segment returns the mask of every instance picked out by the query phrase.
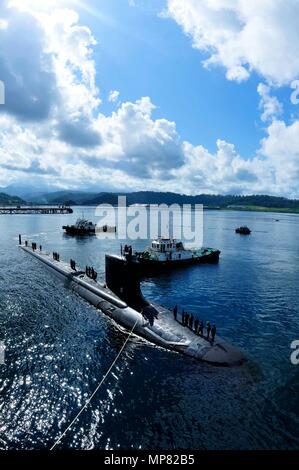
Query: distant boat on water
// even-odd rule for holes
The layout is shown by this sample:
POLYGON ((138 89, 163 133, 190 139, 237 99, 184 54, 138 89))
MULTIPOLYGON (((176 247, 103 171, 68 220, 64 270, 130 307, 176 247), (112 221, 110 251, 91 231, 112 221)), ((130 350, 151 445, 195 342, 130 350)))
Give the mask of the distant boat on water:
POLYGON ((238 228, 236 228, 235 232, 242 235, 249 235, 251 234, 251 230, 246 226, 242 226, 238 228))

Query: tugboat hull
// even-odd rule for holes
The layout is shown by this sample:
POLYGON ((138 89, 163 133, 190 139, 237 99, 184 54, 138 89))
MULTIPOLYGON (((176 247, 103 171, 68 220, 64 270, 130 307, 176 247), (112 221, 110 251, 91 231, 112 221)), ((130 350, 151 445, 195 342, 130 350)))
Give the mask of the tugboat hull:
POLYGON ((95 234, 95 229, 91 229, 85 230, 87 229, 81 229, 74 226, 64 226, 62 227, 66 234, 69 235, 75 236, 76 235, 91 235, 95 234))
POLYGON ((93 235, 97 233, 115 233, 116 231, 116 227, 107 227, 109 226, 97 227, 98 226, 87 228, 81 228, 74 225, 70 226, 64 226, 62 227, 65 232, 67 235, 76 236, 93 235))
POLYGON ((192 265, 199 264, 215 264, 219 262, 220 251, 199 257, 196 257, 188 259, 176 260, 169 260, 165 261, 151 260, 144 259, 132 260, 132 262, 142 267, 150 269, 157 269, 161 268, 170 269, 192 265))
POLYGON ((198 264, 218 264, 221 251, 219 250, 213 250, 199 256, 194 255, 193 257, 184 259, 178 259, 158 260, 151 258, 148 259, 139 255, 140 254, 133 255, 129 262, 137 268, 141 274, 145 274, 151 272, 159 272, 161 269, 166 270, 176 269, 198 264))
POLYGON ((242 227, 238 228, 234 231, 238 234, 245 235, 249 235, 251 234, 251 230, 249 228, 245 227, 242 227))

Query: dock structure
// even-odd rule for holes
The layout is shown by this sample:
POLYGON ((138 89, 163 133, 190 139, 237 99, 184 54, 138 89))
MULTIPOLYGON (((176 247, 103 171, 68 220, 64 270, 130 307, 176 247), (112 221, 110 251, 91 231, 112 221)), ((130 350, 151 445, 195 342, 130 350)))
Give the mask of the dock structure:
POLYGON ((0 207, 0 215, 4 215, 8 214, 13 215, 20 214, 18 215, 31 214, 72 214, 73 210, 70 206, 66 205, 40 205, 34 206, 27 205, 25 206, 4 206, 0 207))

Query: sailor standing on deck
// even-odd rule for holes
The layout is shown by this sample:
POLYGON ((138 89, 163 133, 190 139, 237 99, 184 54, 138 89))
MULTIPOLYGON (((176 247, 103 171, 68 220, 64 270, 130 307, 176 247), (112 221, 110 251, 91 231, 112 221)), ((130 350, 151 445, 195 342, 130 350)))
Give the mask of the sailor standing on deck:
POLYGON ((193 314, 191 314, 189 322, 189 327, 192 331, 193 330, 193 326, 194 318, 193 314))
POLYGON ((174 306, 173 311, 174 319, 177 320, 177 317, 178 307, 176 304, 175 307, 174 306))
POLYGON ((214 342, 216 333, 216 326, 215 323, 212 327, 211 332, 212 342, 214 342))
POLYGON ((183 308, 182 313, 182 324, 184 327, 185 323, 185 312, 183 308))
POLYGON ((196 318, 194 324, 194 330, 195 334, 198 334, 199 322, 198 318, 196 318))
POLYGON ((211 325, 209 321, 208 320, 206 328, 207 330, 207 338, 209 341, 211 330, 211 325))
POLYGON ((204 325, 203 321, 201 321, 199 326, 198 333, 198 334, 202 336, 203 334, 204 325))
POLYGON ((184 326, 188 326, 189 324, 189 320, 190 316, 186 311, 185 316, 185 321, 184 326))

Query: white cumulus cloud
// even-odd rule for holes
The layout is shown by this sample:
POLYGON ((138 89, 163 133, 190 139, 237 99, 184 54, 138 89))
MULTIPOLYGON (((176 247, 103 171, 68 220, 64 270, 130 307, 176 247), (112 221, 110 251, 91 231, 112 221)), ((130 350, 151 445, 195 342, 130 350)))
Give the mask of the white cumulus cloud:
POLYGON ((261 98, 259 107, 262 112, 261 119, 265 122, 272 120, 278 116, 283 112, 283 106, 275 96, 271 96, 271 91, 270 87, 262 83, 258 85, 257 91, 261 98))
POLYGON ((119 91, 115 90, 114 90, 110 91, 110 92, 108 96, 108 101, 112 103, 114 103, 118 101, 120 95, 119 91))
POLYGON ((276 120, 272 122, 267 131, 267 136, 263 139, 260 151, 260 154, 266 157, 267 161, 271 164, 274 170, 276 191, 295 197, 299 196, 298 184, 299 180, 299 121, 297 120, 288 126, 284 121, 276 120))
MULTIPOLYGON (((11 7, 5 2, 0 5, 0 21, 6 26, 0 28, 0 78, 6 84, 6 105, 0 107, 0 186, 33 178, 41 184, 72 188, 99 188, 129 190, 137 189, 170 190, 192 194, 201 192, 218 193, 240 193, 265 192, 299 196, 299 121, 289 125, 278 119, 281 109, 279 102, 272 95, 268 85, 260 84, 258 89, 261 100, 262 119, 269 122, 261 147, 251 159, 243 158, 234 145, 221 139, 217 139, 215 152, 182 140, 173 121, 157 116, 158 112, 150 97, 124 102, 110 115, 104 115, 101 111, 100 91, 96 83, 96 66, 93 52, 96 45, 91 29, 81 25, 77 13, 70 9, 43 9, 11 7)), ((247 48, 239 50, 239 36, 247 26, 252 30, 253 15, 252 4, 256 5, 256 22, 260 17, 260 9, 255 1, 248 3, 235 0, 179 1, 169 0, 169 11, 192 37, 195 45, 209 54, 209 62, 222 63, 232 78, 245 78, 254 68, 267 78, 278 82, 295 75, 288 69, 271 67, 270 59, 258 68, 255 64, 257 53, 250 55, 247 48)), ((271 1, 260 0, 259 5, 265 12, 274 8, 271 1)), ((119 100, 118 91, 111 91, 110 100, 119 100)), ((271 30, 274 12, 268 19, 271 30)), ((284 15, 291 15, 289 6, 284 15)))
POLYGON ((253 70, 271 83, 280 84, 288 84, 299 75, 299 57, 298 53, 299 37, 298 19, 299 15, 299 2, 294 0, 173 0, 168 0, 167 15, 175 20, 192 39, 193 46, 203 52, 207 57, 204 61, 205 66, 220 65, 226 69, 227 79, 241 81, 247 79, 253 70))

